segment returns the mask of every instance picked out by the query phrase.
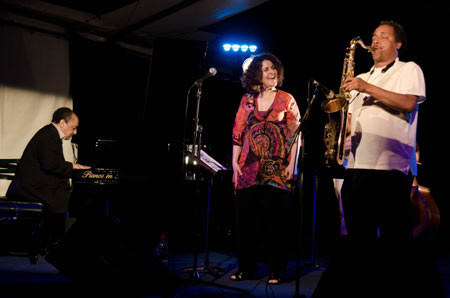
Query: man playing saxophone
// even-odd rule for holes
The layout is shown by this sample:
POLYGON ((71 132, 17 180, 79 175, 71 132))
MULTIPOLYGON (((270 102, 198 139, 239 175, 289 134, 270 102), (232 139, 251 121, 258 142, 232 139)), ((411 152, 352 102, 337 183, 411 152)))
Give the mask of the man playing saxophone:
MULTIPOLYGON (((357 279, 352 285, 341 287, 344 296, 351 297, 358 296, 356 284, 364 288, 376 291, 381 297, 388 293, 392 293, 394 297, 409 297, 426 292, 436 291, 436 295, 421 297, 445 297, 436 271, 430 271, 432 264, 414 253, 419 252, 411 240, 410 215, 410 194, 411 184, 409 173, 416 174, 415 150, 418 113, 418 107, 425 99, 425 82, 422 70, 416 63, 399 61, 398 52, 406 47, 406 35, 401 25, 391 21, 382 21, 373 33, 370 49, 374 64, 370 71, 345 80, 343 87, 346 92, 351 92, 348 111, 351 140, 346 174, 341 191, 345 222, 349 241, 343 250, 346 254, 341 255, 345 260, 340 260, 340 270, 345 270, 345 274, 337 274, 343 283, 346 274, 350 274, 357 279), (359 272, 357 276, 352 274, 353 270, 359 272)), ((327 296, 316 293, 317 297, 327 296)), ((330 292, 332 287, 327 287, 330 292)))
POLYGON ((347 79, 342 86, 347 91, 351 91, 352 97, 349 103, 351 141, 347 167, 347 173, 342 190, 343 202, 346 213, 346 223, 348 232, 355 237, 406 240, 410 239, 409 212, 411 182, 408 177, 409 171, 416 174, 415 160, 415 152, 418 104, 425 100, 425 83, 422 71, 418 65, 413 62, 401 62, 398 57, 398 51, 405 46, 406 40, 404 30, 399 24, 392 22, 382 22, 374 32, 372 37, 371 52, 374 64, 369 72, 347 79), (383 193, 376 193, 379 188, 383 193))

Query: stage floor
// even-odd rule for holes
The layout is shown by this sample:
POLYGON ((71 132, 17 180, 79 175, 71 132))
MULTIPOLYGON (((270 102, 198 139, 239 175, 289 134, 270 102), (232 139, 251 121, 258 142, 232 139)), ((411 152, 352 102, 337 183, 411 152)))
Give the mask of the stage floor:
MULTIPOLYGON (((271 286, 266 283, 267 271, 264 265, 260 265, 258 279, 254 280, 235 282, 229 280, 229 276, 236 271, 236 258, 234 254, 227 252, 211 252, 209 257, 210 271, 204 269, 205 253, 199 253, 197 258, 199 279, 192 279, 193 253, 173 253, 168 265, 171 270, 177 273, 184 282, 178 289, 174 297, 294 297, 298 294, 311 297, 325 269, 327 260, 317 260, 317 264, 313 264, 307 260, 302 260, 302 267, 301 278, 297 282, 296 275, 296 260, 290 260, 285 280, 279 285, 271 286)), ((39 257, 37 264, 30 264, 28 258, 20 256, 0 256, 0 297, 33 297, 37 295, 44 297, 78 297, 77 290, 83 293, 83 297, 89 297, 89 293, 81 290, 69 279, 59 273, 57 269, 46 261, 43 257, 39 257)), ((450 297, 450 256, 439 256, 437 260, 442 282, 448 297, 450 297)), ((135 297, 132 287, 125 297, 135 297)))

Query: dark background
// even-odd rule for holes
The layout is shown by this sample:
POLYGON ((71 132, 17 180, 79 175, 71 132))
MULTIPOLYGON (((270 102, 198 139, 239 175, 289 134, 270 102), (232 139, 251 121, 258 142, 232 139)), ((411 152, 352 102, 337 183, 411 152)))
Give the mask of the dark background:
MULTIPOLYGON (((204 29, 220 36, 217 40, 210 42, 156 39, 151 57, 130 52, 116 47, 75 38, 71 40, 72 95, 74 99, 74 108, 81 118, 77 141, 80 145, 80 160, 89 164, 100 158, 108 158, 107 164, 120 169, 125 181, 113 201, 113 211, 154 240, 161 233, 166 233, 174 247, 191 248, 196 242, 203 248, 204 231, 206 227, 207 181, 201 181, 199 191, 195 192, 195 182, 185 182, 181 176, 181 151, 184 135, 187 143, 191 142, 197 87, 190 89, 194 81, 207 72, 210 67, 217 67, 218 75, 203 82, 199 113, 200 123, 203 127, 202 143, 209 154, 224 166, 231 168, 231 132, 236 111, 241 97, 246 91, 240 86, 241 65, 246 56, 221 51, 221 42, 228 40, 251 40, 259 45, 258 53, 271 52, 280 58, 285 68, 285 80, 282 89, 294 95, 303 115, 307 106, 309 80, 313 78, 337 92, 339 87, 346 48, 353 37, 360 36, 369 46, 372 32, 382 20, 394 20, 403 25, 408 35, 407 50, 399 59, 418 63, 424 72, 427 90, 427 99, 420 107, 417 138, 421 151, 422 166, 419 175, 419 183, 431 188, 431 193, 440 210, 441 220, 437 238, 440 249, 444 252, 448 250, 445 238, 449 227, 446 176, 446 132, 445 121, 448 117, 447 81, 444 73, 448 68, 448 56, 445 44, 448 15, 437 6, 390 4, 350 4, 345 5, 316 3, 297 5, 291 1, 270 1, 255 9, 204 29), (118 140, 111 156, 98 154, 94 146, 97 139, 118 140), (187 100, 189 104, 186 121, 185 112, 187 100)), ((316 237, 318 249, 325 255, 332 240, 337 237, 338 229, 337 203, 332 192, 331 177, 323 168, 323 127, 327 121, 327 115, 319 109, 324 96, 318 96, 305 127, 305 157, 303 243, 307 254, 311 245, 315 178, 317 174, 316 237)), ((215 176, 211 195, 210 226, 211 244, 215 249, 233 249, 233 200, 230 173, 224 172, 215 176)), ((367 71, 372 65, 371 56, 359 47, 356 51, 356 74, 367 71)), ((297 205, 299 197, 296 193, 291 203, 292 218, 298 213, 297 205)), ((291 238, 296 239, 296 223, 293 218, 291 238)))

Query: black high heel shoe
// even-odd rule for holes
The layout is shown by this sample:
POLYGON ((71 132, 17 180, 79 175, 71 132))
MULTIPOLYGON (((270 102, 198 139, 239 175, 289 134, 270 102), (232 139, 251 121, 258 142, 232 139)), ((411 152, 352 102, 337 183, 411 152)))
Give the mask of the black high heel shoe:
POLYGON ((230 280, 234 281, 238 281, 249 280, 254 279, 254 275, 255 274, 246 272, 238 271, 231 275, 230 276, 230 280))
POLYGON ((279 274, 275 273, 269 273, 268 278, 267 280, 268 284, 272 285, 276 285, 280 283, 281 282, 281 278, 280 278, 279 274))

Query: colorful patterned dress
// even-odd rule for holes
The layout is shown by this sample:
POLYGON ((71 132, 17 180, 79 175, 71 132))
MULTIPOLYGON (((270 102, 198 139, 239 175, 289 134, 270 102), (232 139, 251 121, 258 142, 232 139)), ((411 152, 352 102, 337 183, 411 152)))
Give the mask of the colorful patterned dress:
POLYGON ((290 94, 279 89, 272 105, 268 111, 258 111, 258 103, 257 94, 247 93, 242 97, 233 128, 233 144, 242 147, 241 153, 239 159, 239 165, 243 175, 239 176, 237 184, 235 186, 236 190, 247 188, 256 185, 268 185, 286 190, 290 190, 290 186, 287 181, 285 174, 285 169, 289 162, 291 157, 286 155, 291 143, 294 141, 295 132, 300 123, 300 113, 294 97, 290 94))

